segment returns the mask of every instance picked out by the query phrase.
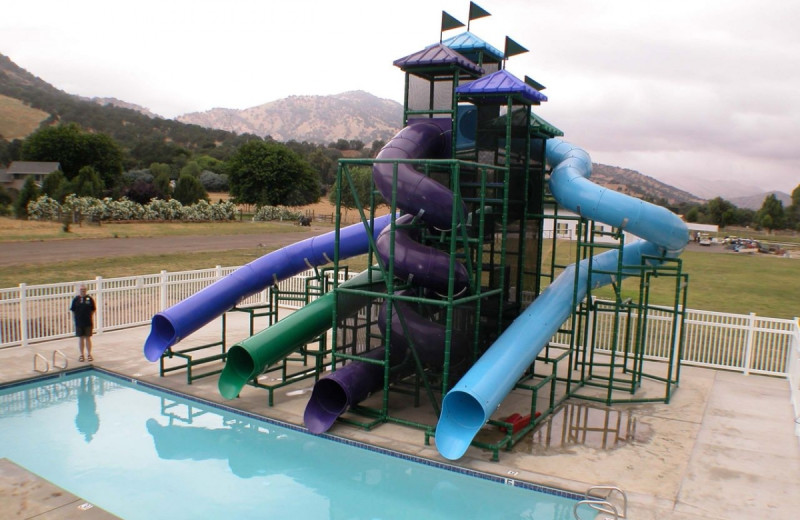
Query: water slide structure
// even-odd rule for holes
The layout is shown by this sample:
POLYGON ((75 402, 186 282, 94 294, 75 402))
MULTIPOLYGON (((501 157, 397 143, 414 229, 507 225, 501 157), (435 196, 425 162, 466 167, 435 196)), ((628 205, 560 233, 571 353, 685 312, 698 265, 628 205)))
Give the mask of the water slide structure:
MULTIPOLYGON (((349 170, 365 161, 340 159, 338 190, 351 190, 362 222, 271 252, 153 317, 151 332, 144 345, 146 359, 157 361, 172 346, 251 295, 314 266, 332 263, 336 273, 350 257, 366 254, 371 267, 264 330, 231 346, 217 385, 222 396, 233 400, 250 381, 331 329, 334 343, 328 363, 320 368, 304 414, 305 426, 313 433, 327 432, 348 411, 366 421, 345 420, 368 429, 388 421, 424 430, 444 457, 456 461, 472 446, 498 451, 511 448, 568 398, 583 398, 574 389, 593 384, 594 345, 590 336, 579 337, 590 325, 583 309, 594 289, 610 285, 618 297, 608 305, 617 313, 635 307, 645 325, 648 306, 646 290, 638 302, 622 301, 620 288, 623 278, 642 279, 662 272, 675 279, 676 303, 687 284, 678 258, 689 239, 687 228, 677 216, 663 208, 591 183, 591 159, 585 151, 562 139, 563 132, 535 114, 532 108, 546 101, 544 86, 526 76, 522 81, 506 69, 509 57, 468 30, 393 62, 406 74, 403 128, 386 144, 372 162, 373 189, 390 209, 388 215, 377 217, 375 205, 361 204, 349 170), (573 224, 582 246, 573 249, 574 261, 565 266, 543 255, 547 245, 557 246, 559 229, 573 224), (514 426, 496 414, 514 390, 530 393, 530 421, 514 426), (393 406, 392 395, 423 395, 430 405, 432 421, 411 420, 393 406), (554 336, 567 330, 571 338, 559 360, 567 356, 568 375, 559 375, 548 350, 554 336), (549 384, 553 395, 559 378, 568 382, 543 410, 536 399, 542 385, 549 384), (506 434, 491 441, 476 439, 488 422, 506 434), (591 231, 597 222, 611 227, 603 244, 591 231), (554 372, 543 376, 532 368, 541 361, 554 372)), ((618 339, 615 333, 610 350, 624 349, 626 363, 642 353, 647 334, 618 339)), ((632 395, 647 375, 634 362, 623 367, 632 395)), ((665 385, 665 402, 679 379, 671 357, 664 376, 652 377, 665 385)), ((613 361, 603 384, 615 388, 613 361)), ((680 352, 680 334, 673 334, 673 352, 680 352)))

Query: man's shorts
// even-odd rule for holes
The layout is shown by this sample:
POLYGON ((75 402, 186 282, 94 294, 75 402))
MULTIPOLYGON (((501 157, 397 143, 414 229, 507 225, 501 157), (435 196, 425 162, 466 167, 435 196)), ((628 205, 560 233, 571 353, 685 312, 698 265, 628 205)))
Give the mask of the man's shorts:
POLYGON ((76 327, 76 337, 88 337, 92 336, 92 326, 87 326, 83 327, 76 327))

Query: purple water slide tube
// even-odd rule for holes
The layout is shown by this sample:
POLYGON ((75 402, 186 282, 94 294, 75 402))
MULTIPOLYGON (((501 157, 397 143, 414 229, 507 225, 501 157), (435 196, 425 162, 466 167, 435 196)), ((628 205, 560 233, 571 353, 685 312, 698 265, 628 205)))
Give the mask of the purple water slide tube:
MULTIPOLYGON (((589 273, 588 259, 569 267, 521 314, 445 396, 435 434, 435 441, 439 454, 453 461, 463 456, 480 428, 491 416, 522 375, 573 311, 573 291, 577 272, 577 301, 583 300, 590 287, 599 287, 612 282, 612 276, 608 274, 589 273)), ((546 144, 546 159, 552 167, 550 189, 560 204, 587 218, 620 227, 645 240, 630 243, 622 249, 622 265, 633 266, 641 265, 644 257, 674 258, 680 255, 689 239, 688 229, 679 217, 661 207, 600 187, 588 181, 591 171, 591 160, 585 151, 559 139, 550 139, 546 144)), ((592 258, 592 271, 616 271, 620 250, 612 250, 592 258)), ((631 267, 622 276, 638 273, 638 269, 631 267)), ((661 261, 647 258, 648 262, 657 263, 661 261)))
MULTIPOLYGON (((397 219, 394 235, 395 246, 394 253, 395 277, 409 281, 415 285, 431 289, 440 294, 447 294, 448 290, 450 259, 448 255, 432 247, 426 246, 416 241, 416 230, 412 228, 408 229, 401 227, 411 223, 415 219, 413 215, 407 214, 397 219)), ((388 225, 379 235, 376 241, 376 249, 379 256, 388 264, 391 251, 391 229, 388 225)), ((468 286, 469 281, 467 271, 463 264, 455 262, 454 283, 454 291, 458 293, 468 286)))
MULTIPOLYGON (((321 266, 333 260, 336 232, 334 231, 298 242, 270 253, 243 266, 227 276, 167 309, 153 316, 151 324, 151 331, 144 344, 144 355, 150 361, 157 361, 168 348, 194 332, 233 307, 242 300, 278 282, 302 272, 310 267, 321 266)), ((343 259, 367 253, 369 246, 369 229, 365 224, 359 223, 340 229, 339 256, 343 259)), ((375 240, 383 228, 390 223, 391 215, 386 215, 375 219, 372 233, 375 240)))
MULTIPOLYGON (((448 188, 419 172, 412 164, 401 162, 381 162, 381 160, 396 160, 450 158, 451 134, 433 121, 413 123, 401 130, 379 153, 373 169, 373 178, 378 189, 386 200, 392 200, 392 187, 396 186, 396 206, 409 214, 397 219, 394 233, 388 225, 376 240, 377 253, 385 262, 389 261, 392 235, 394 235, 394 257, 395 275, 419 286, 428 287, 443 294, 447 293, 450 274, 450 260, 447 254, 414 241, 414 232, 403 228, 418 217, 425 223, 440 229, 450 229, 453 224, 454 195, 448 188)), ((316 383, 304 415, 305 424, 312 432, 321 433, 330 428, 340 414, 382 386, 384 381, 384 367, 370 362, 351 362, 316 383)), ((444 330, 431 334, 431 328, 441 327, 402 304, 396 304, 405 318, 406 332, 416 339, 415 346, 423 355, 444 348, 444 330)), ((468 275, 463 265, 456 262, 454 276, 456 293, 468 285, 468 275)), ((392 359, 396 359, 396 353, 405 353, 407 349, 406 341, 396 343, 392 337, 392 359)), ((385 356, 383 349, 377 349, 369 354, 381 360, 385 356)), ((399 322, 391 328, 398 331, 404 330, 399 322)), ((462 204, 461 215, 466 216, 466 209, 462 204)))
MULTIPOLYGON (((384 366, 376 363, 356 361, 342 367, 316 383, 304 413, 304 423, 311 433, 322 433, 328 430, 340 415, 352 405, 359 403, 384 385, 384 366)), ((440 367, 443 361, 446 332, 445 326, 434 322, 413 310, 408 303, 397 301, 393 305, 391 332, 390 368, 392 379, 411 373, 414 366, 409 360, 410 348, 414 349, 421 363, 440 367), (409 338, 414 338, 414 344, 409 343, 409 338), (403 370, 401 364, 409 369, 403 370)), ((468 355, 467 342, 461 333, 453 331, 451 364, 455 365, 464 361, 468 355)), ((385 334, 387 304, 383 303, 377 319, 381 333, 385 334)), ((365 357, 377 360, 384 360, 385 348, 378 348, 367 353, 365 357)))

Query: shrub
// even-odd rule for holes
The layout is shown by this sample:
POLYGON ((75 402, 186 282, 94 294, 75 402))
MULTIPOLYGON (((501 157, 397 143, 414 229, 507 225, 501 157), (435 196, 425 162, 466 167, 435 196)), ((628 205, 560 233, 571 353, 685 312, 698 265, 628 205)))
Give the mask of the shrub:
POLYGON ((261 206, 256 212, 253 218, 254 221, 295 220, 299 220, 301 216, 303 216, 301 212, 290 210, 289 208, 282 206, 261 206))

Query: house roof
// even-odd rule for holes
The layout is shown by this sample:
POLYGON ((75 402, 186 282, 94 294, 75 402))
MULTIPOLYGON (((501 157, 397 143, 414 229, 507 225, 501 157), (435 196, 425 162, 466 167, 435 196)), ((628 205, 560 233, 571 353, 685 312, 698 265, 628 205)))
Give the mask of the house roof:
POLYGON ((47 174, 61 169, 59 162, 19 161, 13 161, 9 166, 6 172, 8 176, 16 174, 47 174))

